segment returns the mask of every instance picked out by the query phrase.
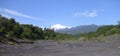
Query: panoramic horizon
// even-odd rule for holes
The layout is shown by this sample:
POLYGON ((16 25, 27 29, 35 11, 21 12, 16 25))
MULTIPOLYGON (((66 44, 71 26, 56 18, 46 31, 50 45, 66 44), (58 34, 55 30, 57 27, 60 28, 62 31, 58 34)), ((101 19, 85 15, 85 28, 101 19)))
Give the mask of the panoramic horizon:
POLYGON ((0 0, 0 48, 0 56, 120 56, 120 0, 0 0))
POLYGON ((22 23, 23 24, 32 24, 36 26, 43 27, 49 27, 54 25, 59 24, 64 26, 73 27, 81 25, 89 25, 93 24, 100 25, 104 25, 117 24, 117 21, 120 20, 120 15, 119 17, 120 13, 120 8, 119 4, 120 6, 119 0, 98 0, 100 1, 92 0, 68 0, 70 1, 64 0, 33 0, 35 1, 31 0, 1 0, 0 5, 1 3, 0 10, 0 14, 4 16, 9 18, 13 18, 18 22, 22 23))

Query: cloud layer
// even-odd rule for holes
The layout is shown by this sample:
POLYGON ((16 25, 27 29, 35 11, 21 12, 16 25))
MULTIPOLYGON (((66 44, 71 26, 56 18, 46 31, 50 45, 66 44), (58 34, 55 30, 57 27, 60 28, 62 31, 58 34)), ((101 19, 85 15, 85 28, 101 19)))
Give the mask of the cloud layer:
POLYGON ((86 10, 82 12, 78 12, 74 13, 74 16, 79 17, 94 17, 98 16, 97 10, 93 10, 91 11, 86 10))
POLYGON ((0 15, 4 16, 8 18, 13 18, 9 16, 10 15, 4 14, 1 13, 0 15))
POLYGON ((24 14, 20 12, 8 9, 4 8, 0 8, 0 12, 13 15, 16 16, 27 18, 32 19, 36 19, 36 20, 40 18, 33 17, 25 14, 24 14))

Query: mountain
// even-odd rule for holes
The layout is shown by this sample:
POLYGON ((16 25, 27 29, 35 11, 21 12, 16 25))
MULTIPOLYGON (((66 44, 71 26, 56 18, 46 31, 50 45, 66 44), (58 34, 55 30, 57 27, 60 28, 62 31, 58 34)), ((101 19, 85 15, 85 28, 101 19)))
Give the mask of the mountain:
POLYGON ((100 27, 98 26, 93 24, 91 25, 83 25, 75 27, 62 29, 57 30, 55 31, 61 33, 74 34, 81 34, 85 33, 94 32, 100 27))
POLYGON ((52 26, 51 25, 50 29, 58 30, 62 29, 66 29, 69 28, 67 29, 71 28, 71 27, 60 25, 62 24, 56 24, 52 26))

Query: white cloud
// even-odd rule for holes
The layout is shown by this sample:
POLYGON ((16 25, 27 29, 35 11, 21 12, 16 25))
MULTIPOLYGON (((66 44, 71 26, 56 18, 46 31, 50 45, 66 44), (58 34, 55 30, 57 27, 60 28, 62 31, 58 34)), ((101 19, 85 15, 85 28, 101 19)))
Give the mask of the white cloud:
POLYGON ((3 16, 8 18, 12 18, 10 16, 5 14, 0 14, 3 16))
POLYGON ((31 19, 35 19, 38 20, 39 18, 34 17, 24 14, 20 12, 8 9, 4 8, 0 8, 0 12, 1 12, 9 14, 16 16, 23 17, 31 19))
POLYGON ((98 16, 97 10, 93 10, 91 11, 85 10, 84 12, 80 12, 74 13, 74 16, 81 17, 94 17, 98 16))

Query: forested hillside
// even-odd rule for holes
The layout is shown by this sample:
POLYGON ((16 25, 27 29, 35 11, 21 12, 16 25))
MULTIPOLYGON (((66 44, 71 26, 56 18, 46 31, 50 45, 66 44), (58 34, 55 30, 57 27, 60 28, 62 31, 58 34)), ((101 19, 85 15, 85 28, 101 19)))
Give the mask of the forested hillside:
POLYGON ((81 34, 81 37, 85 38, 83 39, 86 40, 96 40, 100 41, 102 39, 106 40, 106 37, 109 36, 109 37, 113 35, 117 35, 119 38, 120 34, 120 23, 119 21, 117 25, 106 25, 99 28, 98 28, 96 32, 92 32, 83 34, 81 34))
POLYGON ((23 43, 30 43, 35 40, 61 40, 70 39, 73 37, 71 35, 59 33, 54 32, 54 30, 46 28, 43 29, 37 26, 33 26, 32 24, 19 24, 19 23, 14 20, 16 19, 11 18, 7 18, 1 15, 0 16, 0 43, 3 44, 13 44, 18 43, 16 44, 23 43))
MULTIPOLYGON (((63 40, 74 40, 72 39, 76 40, 78 39, 86 41, 90 40, 94 41, 92 40, 97 41, 95 40, 100 41, 101 39, 105 40, 105 36, 115 35, 114 34, 120 35, 120 23, 119 21, 117 25, 108 25, 102 26, 98 28, 98 26, 94 25, 89 25, 94 27, 88 28, 90 27, 85 27, 83 28, 88 30, 91 29, 95 30, 94 32, 86 33, 82 33, 84 34, 79 33, 76 35, 70 35, 68 34, 55 32, 53 29, 45 28, 44 29, 37 26, 33 26, 32 24, 19 24, 19 22, 16 22, 15 19, 11 18, 7 18, 1 15, 0 16, 0 44, 13 44, 28 43, 33 43, 33 41, 38 40, 58 40, 56 41, 63 40)), ((78 32, 81 30, 77 29, 77 31, 71 30, 73 32, 78 32)), ((86 31, 86 30, 82 30, 82 31, 86 31)))

